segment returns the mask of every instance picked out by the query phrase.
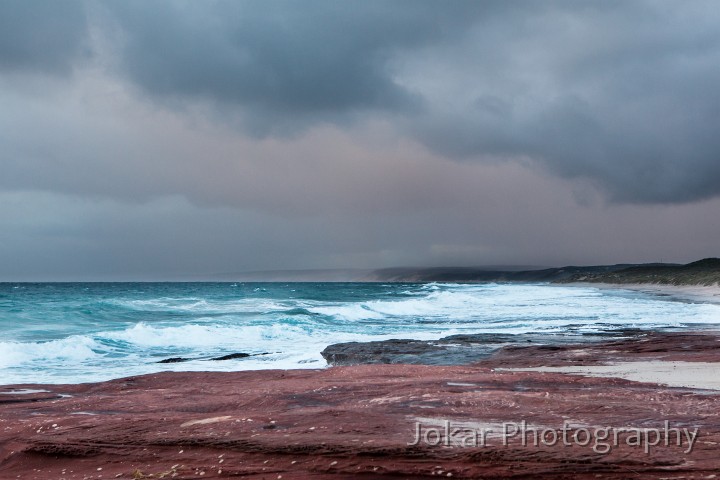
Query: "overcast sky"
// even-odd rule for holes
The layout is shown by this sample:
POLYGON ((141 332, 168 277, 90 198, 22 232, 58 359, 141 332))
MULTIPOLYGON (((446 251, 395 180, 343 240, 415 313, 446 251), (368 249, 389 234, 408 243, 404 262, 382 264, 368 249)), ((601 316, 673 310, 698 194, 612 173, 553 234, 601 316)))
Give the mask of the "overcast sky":
POLYGON ((159 279, 247 270, 503 264, 552 265, 661 261, 684 262, 720 254, 720 11, 716 1, 482 1, 361 0, 249 1, 146 1, 2 0, 0 4, 0 280, 159 279))

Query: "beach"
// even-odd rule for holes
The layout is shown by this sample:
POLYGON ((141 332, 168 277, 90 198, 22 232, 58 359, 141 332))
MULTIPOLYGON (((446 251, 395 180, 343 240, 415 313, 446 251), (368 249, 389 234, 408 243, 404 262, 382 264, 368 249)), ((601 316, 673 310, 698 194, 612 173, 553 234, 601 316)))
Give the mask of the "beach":
POLYGON ((569 285, 590 286, 607 289, 624 289, 637 291, 662 296, 667 296, 688 301, 696 302, 720 304, 720 285, 716 284, 712 285, 677 285, 641 283, 633 284, 632 283, 626 284, 592 283, 575 282, 569 285))

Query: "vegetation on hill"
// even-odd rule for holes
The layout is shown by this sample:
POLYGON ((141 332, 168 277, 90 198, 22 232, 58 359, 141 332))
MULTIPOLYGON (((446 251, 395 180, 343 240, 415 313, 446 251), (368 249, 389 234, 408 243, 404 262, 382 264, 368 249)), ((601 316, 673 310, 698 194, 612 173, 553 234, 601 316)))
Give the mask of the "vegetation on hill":
POLYGON ((684 265, 654 264, 632 266, 615 271, 581 274, 579 273, 560 281, 573 282, 594 282, 624 284, 656 284, 679 285, 711 285, 720 284, 720 258, 707 258, 684 265))
POLYGON ((588 282, 627 284, 639 283, 678 285, 712 285, 720 283, 720 258, 708 258, 685 265, 660 263, 646 264, 626 264, 595 266, 571 266, 533 270, 513 271, 490 270, 468 267, 396 268, 376 270, 366 280, 389 282, 551 282, 555 283, 588 282))

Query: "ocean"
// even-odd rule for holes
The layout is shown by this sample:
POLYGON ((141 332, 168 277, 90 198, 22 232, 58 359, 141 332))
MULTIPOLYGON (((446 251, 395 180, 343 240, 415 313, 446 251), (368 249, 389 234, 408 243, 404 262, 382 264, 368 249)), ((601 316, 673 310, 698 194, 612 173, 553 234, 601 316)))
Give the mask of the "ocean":
POLYGON ((406 338, 428 340, 461 333, 541 333, 568 337, 628 328, 665 329, 708 327, 720 324, 720 305, 688 302, 677 298, 619 289, 531 284, 236 283, 0 283, 0 384, 33 383, 81 383, 163 371, 224 371, 327 367, 320 353, 330 343, 406 338), (243 352, 253 356, 214 362, 208 358, 243 352), (181 363, 156 363, 173 356, 192 359, 181 363))

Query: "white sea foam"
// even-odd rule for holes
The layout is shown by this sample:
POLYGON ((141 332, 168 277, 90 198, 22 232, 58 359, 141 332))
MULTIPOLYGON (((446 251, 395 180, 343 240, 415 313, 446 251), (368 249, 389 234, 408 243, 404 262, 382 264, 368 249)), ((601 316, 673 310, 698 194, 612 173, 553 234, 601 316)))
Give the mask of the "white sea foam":
POLYGON ((99 346, 91 337, 80 335, 74 335, 63 339, 41 342, 0 342, 0 368, 5 368, 20 365, 27 362, 34 361, 46 362, 50 365, 57 362, 81 362, 95 356, 93 349, 99 346))
POLYGON ((660 301, 656 298, 618 295, 612 296, 596 288, 540 286, 532 285, 482 285, 478 286, 458 286, 451 290, 439 291, 431 289, 430 293, 423 296, 400 300, 371 301, 357 304, 341 304, 309 308, 310 311, 349 321, 384 319, 391 321, 398 318, 434 319, 449 322, 477 322, 480 328, 500 322, 508 326, 519 322, 527 325, 529 331, 555 326, 584 324, 589 325, 600 323, 628 326, 679 326, 683 324, 701 324, 718 323, 720 319, 720 306, 709 304, 690 305, 678 302, 660 301))
POLYGON ((56 336, 64 328, 72 332, 63 338, 42 341, 14 340, 0 341, 0 383, 67 383, 102 380, 163 370, 226 370, 280 368, 319 368, 326 365, 319 353, 329 344, 350 341, 365 341, 395 338, 434 339, 458 333, 596 332, 607 328, 628 327, 650 328, 710 324, 720 324, 720 305, 683 303, 635 292, 604 290, 588 287, 489 284, 479 285, 428 284, 421 286, 401 286, 393 298, 392 286, 384 286, 379 299, 371 300, 336 301, 313 298, 292 298, 278 294, 276 298, 202 298, 198 296, 106 299, 105 303, 148 320, 111 323, 83 323, 81 331, 72 326, 72 316, 68 316, 68 324, 56 324, 46 330, 56 336), (206 358, 236 352, 267 354, 214 363, 206 358), (158 359, 180 356, 194 360, 175 364, 157 364, 158 359))
MULTIPOLYGON (((60 341, 15 343, 0 344, 0 377, 3 384, 26 383, 71 383, 107 380, 124 376, 150 373, 162 370, 185 371, 219 371, 297 368, 323 368, 326 364, 320 353, 328 344, 339 342, 381 340, 398 337, 392 334, 373 334, 313 331, 286 325, 274 325, 235 327, 221 327, 201 325, 190 325, 174 327, 158 327, 139 324, 125 330, 114 332, 99 332, 92 336, 74 336, 60 341), (190 357, 190 361, 173 364, 157 364, 159 353, 167 349, 182 350, 181 356, 190 357), (209 357, 228 353, 239 352, 261 354, 236 361, 208 361, 209 357), (118 361, 102 340, 124 341, 123 349, 127 353, 118 361)), ((412 338, 433 339, 444 334, 454 334, 456 330, 417 332, 412 338)))

